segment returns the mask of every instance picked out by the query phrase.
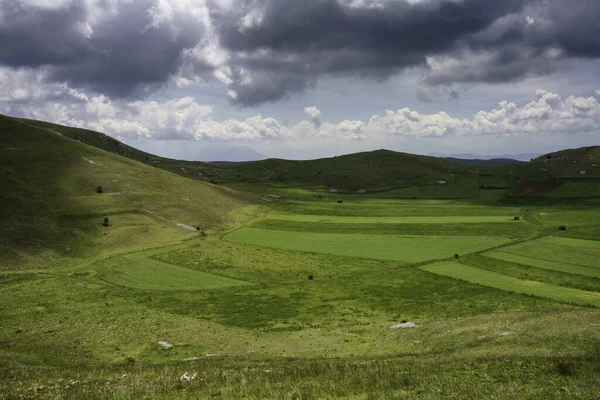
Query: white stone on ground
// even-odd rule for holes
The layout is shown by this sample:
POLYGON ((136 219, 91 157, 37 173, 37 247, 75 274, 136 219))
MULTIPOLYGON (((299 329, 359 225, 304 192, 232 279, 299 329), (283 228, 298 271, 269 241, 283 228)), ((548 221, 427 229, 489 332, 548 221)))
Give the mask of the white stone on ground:
POLYGON ((192 226, 180 223, 179 223, 176 225, 184 229, 191 231, 197 231, 197 228, 193 227, 192 226))
POLYGON ((170 343, 165 341, 159 341, 158 344, 165 349, 168 349, 174 346, 170 343))
POLYGON ((191 381, 197 378, 197 373, 195 373, 192 375, 191 376, 187 374, 187 372, 180 377, 181 382, 182 381, 191 381))
POLYGON ((389 327, 392 329, 397 329, 412 328, 419 327, 413 322, 405 322, 407 323, 402 323, 389 327))

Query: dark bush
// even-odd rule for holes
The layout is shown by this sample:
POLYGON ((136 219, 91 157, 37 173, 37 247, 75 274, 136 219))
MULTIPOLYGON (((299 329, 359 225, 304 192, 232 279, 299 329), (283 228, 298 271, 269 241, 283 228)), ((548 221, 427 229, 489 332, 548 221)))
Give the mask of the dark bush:
POLYGON ((520 217, 519 216, 515 216, 514 219, 515 220, 520 220, 520 217))
POLYGON ((556 371, 559 375, 564 376, 569 376, 573 374, 573 365, 569 363, 564 362, 560 362, 556 364, 556 371))
POLYGON ((313 280, 313 275, 309 275, 308 278, 308 280, 313 280))
POLYGON ((561 225, 560 227, 559 225, 559 230, 564 231, 566 231, 567 230, 565 225, 561 225))
POLYGON ((109 225, 109 220, 106 216, 103 220, 102 225, 106 227, 110 226, 109 225))
POLYGON ((216 180, 212 179, 209 181, 211 184, 217 185, 218 184, 216 180))
POLYGON ((339 204, 342 204, 343 202, 343 200, 339 199, 341 200, 337 200, 338 205, 339 204))
POLYGON ((454 255, 455 259, 459 259, 459 254, 456 254, 454 255))
POLYGON ((99 194, 103 193, 103 189, 102 186, 99 185, 98 187, 97 185, 96 192, 99 194))

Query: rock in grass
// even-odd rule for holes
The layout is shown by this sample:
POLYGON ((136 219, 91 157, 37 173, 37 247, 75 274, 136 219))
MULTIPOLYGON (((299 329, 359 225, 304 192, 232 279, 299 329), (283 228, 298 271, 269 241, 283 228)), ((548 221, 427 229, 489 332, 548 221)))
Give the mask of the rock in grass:
POLYGON ((400 323, 390 327, 392 329, 399 329, 410 328, 414 328, 419 327, 413 322, 406 322, 404 323, 400 323))
POLYGON ((165 349, 168 349, 174 346, 170 343, 165 341, 159 341, 158 344, 165 349))
POLYGON ((196 373, 195 373, 192 375, 191 376, 187 374, 187 372, 180 377, 180 381, 188 381, 188 382, 193 380, 196 379, 196 378, 198 374, 196 373))

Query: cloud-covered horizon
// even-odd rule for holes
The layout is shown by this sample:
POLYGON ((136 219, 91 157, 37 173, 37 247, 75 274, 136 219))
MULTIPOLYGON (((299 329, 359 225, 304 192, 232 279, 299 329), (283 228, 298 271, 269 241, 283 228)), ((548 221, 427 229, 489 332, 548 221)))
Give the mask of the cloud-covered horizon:
MULTIPOLYGON (((354 77, 380 81, 410 70, 421 71, 422 100, 429 101, 433 92, 448 92, 452 100, 460 94, 452 85, 484 83, 505 83, 567 70, 573 61, 600 58, 600 8, 597 0, 564 1, 560 0, 316 0, 308 1, 286 0, 77 0, 34 1, 30 0, 8 0, 0 3, 0 65, 15 71, 27 70, 36 72, 40 82, 62 84, 80 92, 91 92, 115 101, 140 101, 169 84, 184 86, 194 82, 216 82, 223 85, 223 92, 237 107, 256 106, 293 96, 329 77, 354 77)), ((358 126, 346 126, 348 130, 358 131, 358 126)))
POLYGON ((512 136, 550 133, 568 135, 600 132, 600 90, 595 90, 593 96, 565 96, 542 90, 532 93, 530 101, 520 106, 508 99, 501 101, 492 109, 477 111, 468 118, 459 118, 443 111, 432 113, 420 113, 408 107, 383 110, 367 119, 345 119, 339 122, 322 122, 328 119, 315 104, 308 105, 297 112, 306 118, 292 125, 259 113, 243 120, 232 119, 216 120, 214 106, 207 104, 199 104, 193 97, 188 96, 161 101, 112 99, 104 95, 91 96, 62 84, 43 84, 36 79, 36 75, 28 77, 29 86, 21 84, 21 73, 0 69, 0 108, 11 114, 99 131, 120 139, 129 141, 139 139, 152 140, 235 141, 288 141, 309 140, 315 143, 321 139, 344 141, 381 141, 397 137, 436 138, 481 136, 512 136))

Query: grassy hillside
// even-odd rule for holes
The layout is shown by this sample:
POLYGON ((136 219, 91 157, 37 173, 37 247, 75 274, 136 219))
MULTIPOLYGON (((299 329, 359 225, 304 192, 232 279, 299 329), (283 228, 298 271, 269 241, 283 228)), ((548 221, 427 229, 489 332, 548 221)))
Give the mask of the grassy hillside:
POLYGON ((567 149, 557 152, 547 154, 534 159, 531 162, 502 167, 498 169, 498 174, 511 174, 519 177, 533 179, 570 179, 581 180, 600 179, 600 147, 597 146, 593 147, 586 147, 575 149, 567 149))
POLYGON ((435 185, 438 181, 453 182, 468 177, 476 175, 477 168, 452 161, 433 157, 394 152, 387 150, 358 153, 331 158, 303 161, 297 161, 274 159, 246 163, 229 168, 255 182, 268 183, 280 186, 297 186, 319 188, 334 188, 340 191, 353 192, 362 189, 369 191, 382 191, 397 187, 435 185))
MULTIPOLYGON (((567 149, 541 156, 527 163, 509 159, 471 160, 432 157, 381 150, 313 160, 299 161, 272 159, 241 163, 208 163, 170 159, 143 152, 99 132, 38 121, 21 119, 25 123, 48 129, 95 147, 149 164, 168 171, 199 180, 225 184, 249 191, 263 192, 266 186, 283 189, 302 188, 318 189, 324 191, 334 188, 342 192, 353 193, 361 189, 371 192, 384 192, 400 188, 438 186, 439 180, 451 185, 448 193, 469 192, 468 197, 478 196, 472 191, 483 185, 485 189, 514 189, 520 179, 539 180, 561 180, 570 183, 549 197, 600 197, 600 147, 586 147, 578 149, 567 149), (495 181, 497 177, 503 181, 499 184, 495 181)), ((407 196, 423 197, 421 193, 412 193, 407 196)), ((449 197, 465 197, 454 194, 449 197)))
POLYGON ((3 233, 0 238, 0 266, 25 268, 36 266, 39 259, 54 260, 71 257, 102 255, 172 243, 198 234, 176 225, 184 224, 208 230, 234 222, 233 212, 248 204, 248 198, 235 191, 201 182, 195 182, 170 173, 70 139, 53 131, 33 126, 21 120, 0 116, 0 218, 3 222, 3 233), (102 226, 103 218, 109 218, 109 227, 102 226), (97 193, 97 186, 102 186, 103 193, 97 193))

